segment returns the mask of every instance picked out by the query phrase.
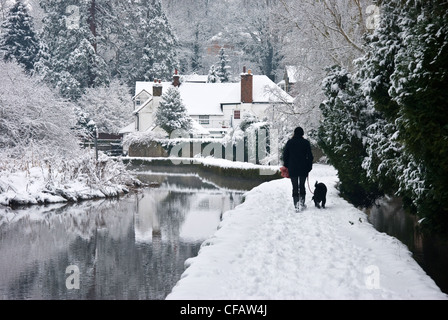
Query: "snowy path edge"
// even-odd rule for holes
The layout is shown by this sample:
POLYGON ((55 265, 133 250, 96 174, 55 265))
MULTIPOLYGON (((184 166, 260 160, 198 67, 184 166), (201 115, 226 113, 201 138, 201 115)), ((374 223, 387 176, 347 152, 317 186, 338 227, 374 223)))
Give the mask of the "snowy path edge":
POLYGON ((245 202, 231 211, 225 213, 216 233, 202 244, 199 255, 186 261, 186 270, 166 300, 208 300, 231 299, 235 300, 264 299, 272 300, 303 299, 328 299, 383 300, 387 299, 444 300, 448 298, 416 262, 407 247, 395 238, 379 232, 367 221, 367 216, 340 197, 336 189, 337 173, 333 167, 326 165, 315 165, 311 175, 312 183, 316 180, 328 186, 328 209, 320 210, 311 206, 310 195, 308 195, 308 210, 299 214, 294 214, 290 192, 290 183, 287 178, 264 183, 245 194, 245 202))

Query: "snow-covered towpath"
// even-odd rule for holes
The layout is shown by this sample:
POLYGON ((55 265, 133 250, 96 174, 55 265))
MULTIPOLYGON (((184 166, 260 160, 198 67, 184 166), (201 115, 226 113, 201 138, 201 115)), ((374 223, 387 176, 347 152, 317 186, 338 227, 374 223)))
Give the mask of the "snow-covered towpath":
POLYGON ((187 260, 187 267, 181 279, 168 296, 167 300, 209 300, 228 299, 232 300, 261 299, 283 300, 298 299, 363 299, 444 299, 448 298, 414 260, 407 247, 395 238, 379 232, 367 221, 367 216, 340 197, 335 187, 338 180, 336 169, 327 165, 315 165, 310 177, 312 186, 316 180, 328 186, 327 209, 320 210, 314 207, 309 190, 306 202, 309 208, 297 214, 293 209, 290 179, 281 179, 263 184, 247 193, 245 202, 235 209, 224 214, 222 221, 215 235, 204 243, 197 257, 187 260))

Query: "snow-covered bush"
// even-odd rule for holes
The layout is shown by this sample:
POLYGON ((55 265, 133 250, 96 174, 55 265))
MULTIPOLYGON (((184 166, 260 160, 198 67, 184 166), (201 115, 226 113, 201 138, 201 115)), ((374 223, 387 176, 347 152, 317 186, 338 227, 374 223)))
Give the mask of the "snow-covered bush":
POLYGON ((116 79, 107 86, 103 86, 85 89, 85 94, 75 103, 86 117, 96 123, 99 132, 115 134, 119 133, 120 129, 132 122, 132 114, 129 106, 132 105, 130 95, 127 86, 120 84, 116 79))
POLYGON ((94 152, 80 148, 78 137, 73 129, 76 122, 72 104, 64 101, 51 89, 34 77, 28 76, 20 66, 14 63, 0 62, 0 103, 0 204, 29 204, 110 196, 126 191, 124 185, 135 183, 123 164, 113 160, 101 153, 97 162, 94 152))
POLYGON ((43 157, 45 153, 49 156, 56 154, 68 155, 75 154, 79 151, 78 142, 72 129, 75 123, 75 118, 73 110, 73 105, 63 100, 51 89, 35 77, 27 76, 20 66, 15 63, 0 62, 0 102, 0 153, 6 156, 22 158, 25 152, 30 150, 37 157, 43 157))
POLYGON ((166 135, 162 134, 163 133, 149 131, 146 131, 142 132, 136 132, 128 134, 124 137, 123 142, 123 147, 124 149, 128 149, 131 145, 148 145, 152 142, 157 141, 155 142, 160 141, 166 140, 166 135))
POLYGON ((320 106, 323 118, 318 134, 318 144, 338 171, 340 182, 339 188, 343 196, 357 206, 371 206, 382 193, 377 184, 367 177, 367 173, 362 167, 362 163, 367 154, 364 145, 367 127, 374 122, 373 115, 369 112, 367 100, 359 89, 360 85, 355 77, 346 70, 336 66, 329 69, 329 75, 323 80, 323 89, 327 98, 320 106))
POLYGON ((242 115, 242 119, 240 124, 239 127, 242 131, 246 131, 249 126, 260 121, 257 116, 249 112, 243 112, 242 115))
POLYGON ((85 200, 97 198, 112 197, 128 192, 128 187, 140 185, 139 181, 131 176, 122 162, 114 160, 100 152, 98 162, 94 152, 83 152, 78 157, 68 158, 57 157, 41 159, 34 159, 31 163, 25 159, 8 160, 0 159, 0 205, 18 205, 85 200))

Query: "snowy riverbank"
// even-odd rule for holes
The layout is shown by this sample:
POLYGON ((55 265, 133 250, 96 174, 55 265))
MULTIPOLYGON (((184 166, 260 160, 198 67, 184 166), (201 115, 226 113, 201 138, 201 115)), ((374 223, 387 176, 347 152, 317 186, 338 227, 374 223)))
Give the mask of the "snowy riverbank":
POLYGON ((317 179, 328 186, 327 209, 319 210, 311 203, 311 195, 308 190, 307 201, 308 209, 301 213, 294 213, 291 196, 291 188, 289 179, 281 179, 265 183, 247 193, 245 202, 234 210, 225 213, 219 229, 212 238, 204 242, 198 256, 186 261, 187 269, 166 300, 207 300, 230 299, 235 300, 258 299, 284 300, 313 299, 376 300, 395 299, 448 299, 447 295, 443 293, 412 257, 408 248, 395 238, 379 232, 367 221, 367 216, 338 196, 335 186, 338 180, 336 171, 332 166, 316 164, 310 175, 312 186, 317 179))
POLYGON ((279 172, 280 166, 260 165, 248 162, 230 161, 232 160, 213 158, 215 157, 197 157, 193 158, 185 157, 124 157, 120 159, 131 161, 141 161, 147 163, 162 161, 165 161, 173 165, 192 164, 202 164, 203 166, 216 167, 227 169, 255 170, 259 170, 260 173, 266 175, 273 175, 279 172))
POLYGON ((0 171, 0 205, 8 206, 21 205, 29 205, 87 200, 100 198, 113 197, 128 192, 128 187, 136 182, 126 170, 124 165, 111 159, 102 153, 97 163, 91 154, 86 154, 76 159, 58 162, 57 166, 46 164, 41 160, 16 167, 12 164, 0 171))

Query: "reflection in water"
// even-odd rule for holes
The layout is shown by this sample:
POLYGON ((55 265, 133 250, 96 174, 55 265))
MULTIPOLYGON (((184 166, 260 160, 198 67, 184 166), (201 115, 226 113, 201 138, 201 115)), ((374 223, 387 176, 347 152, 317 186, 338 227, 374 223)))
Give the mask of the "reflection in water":
POLYGON ((157 183, 161 188, 141 190, 117 200, 90 201, 72 205, 61 204, 42 207, 31 207, 15 210, 0 207, 0 299, 164 299, 171 291, 183 272, 185 260, 197 254, 203 241, 213 235, 224 212, 232 209, 242 201, 242 192, 222 191, 209 183, 205 183, 195 176, 165 176, 145 175, 140 178, 157 183), (79 269, 80 289, 67 290, 66 279, 72 275, 64 273, 69 265, 76 265, 79 269))

